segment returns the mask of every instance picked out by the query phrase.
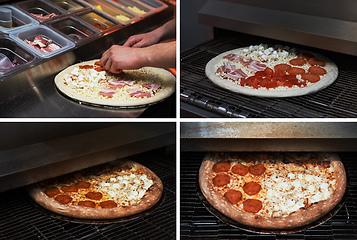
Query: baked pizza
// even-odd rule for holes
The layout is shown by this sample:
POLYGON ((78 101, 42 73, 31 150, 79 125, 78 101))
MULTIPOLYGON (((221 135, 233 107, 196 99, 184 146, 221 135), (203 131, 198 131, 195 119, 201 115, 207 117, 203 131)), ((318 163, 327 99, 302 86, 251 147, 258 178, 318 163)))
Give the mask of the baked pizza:
POLYGON ((85 219, 110 219, 126 217, 142 212, 151 208, 160 200, 163 190, 163 185, 160 179, 150 170, 144 166, 135 162, 128 160, 120 160, 112 163, 94 167, 44 181, 30 186, 28 190, 33 200, 41 206, 53 212, 70 217, 85 219))
POLYGON ((147 105, 159 102, 170 96, 175 90, 175 76, 169 71, 160 68, 146 67, 136 70, 124 70, 119 74, 113 74, 105 70, 100 64, 99 60, 94 60, 83 62, 70 66, 59 73, 55 78, 55 83, 58 89, 64 94, 71 98, 79 101, 89 103, 96 105, 101 105, 123 107, 133 107, 147 105))
POLYGON ((273 46, 269 46, 265 44, 261 44, 236 49, 222 53, 209 61, 206 66, 206 74, 211 81, 217 85, 231 91, 247 95, 263 97, 286 97, 306 95, 323 89, 331 84, 337 79, 338 71, 336 64, 324 56, 320 54, 279 45, 273 46))
POLYGON ((332 211, 342 199, 346 188, 346 174, 342 163, 336 154, 324 153, 209 153, 205 157, 199 171, 199 185, 203 195, 212 206, 231 219, 246 226, 262 229, 281 230, 293 229, 310 224, 332 211))

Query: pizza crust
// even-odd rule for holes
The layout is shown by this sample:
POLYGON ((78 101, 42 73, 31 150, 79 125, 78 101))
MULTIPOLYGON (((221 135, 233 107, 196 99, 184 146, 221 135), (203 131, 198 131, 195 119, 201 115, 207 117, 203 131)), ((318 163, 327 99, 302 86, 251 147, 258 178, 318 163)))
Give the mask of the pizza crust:
POLYGON ((89 97, 79 94, 65 84, 64 76, 71 73, 73 69, 82 65, 92 65, 100 59, 95 60, 87 61, 75 64, 65 69, 56 75, 55 80, 55 84, 60 91, 67 96, 78 101, 85 102, 97 105, 113 106, 120 107, 136 107, 153 104, 161 101, 165 99, 171 95, 175 90, 175 86, 176 78, 172 73, 167 70, 161 68, 147 67, 141 69, 155 72, 159 76, 162 81, 161 85, 163 89, 154 96, 149 98, 144 98, 127 101, 123 100, 105 99, 100 99, 93 97, 89 97))
POLYGON ((268 229, 292 229, 312 223, 331 211, 342 199, 344 195, 347 183, 345 170, 343 164, 337 154, 330 154, 330 158, 332 159, 332 165, 335 169, 336 175, 336 184, 337 188, 334 194, 329 198, 312 205, 306 209, 301 208, 297 211, 285 217, 273 218, 260 216, 252 213, 241 211, 228 202, 219 192, 215 191, 211 183, 211 178, 212 168, 216 159, 216 155, 212 153, 208 153, 205 157, 199 171, 199 186, 204 196, 211 205, 219 211, 233 220, 245 225, 257 228, 268 229))
MULTIPOLYGON (((142 165, 138 163, 128 160, 124 160, 125 164, 133 166, 139 171, 149 176, 154 181, 154 185, 150 187, 150 188, 141 200, 139 204, 125 207, 107 208, 108 209, 98 208, 92 208, 83 206, 65 205, 60 203, 52 198, 48 197, 43 191, 41 187, 37 184, 29 185, 28 191, 31 198, 37 203, 44 208, 56 213, 67 216, 76 218, 91 219, 99 220, 102 219, 109 219, 125 217, 140 213, 153 207, 160 199, 162 195, 163 190, 163 186, 162 182, 158 176, 149 169, 142 165)), ((122 162, 123 160, 119 161, 122 162)))
POLYGON ((255 89, 247 87, 243 87, 232 82, 223 79, 217 75, 215 73, 218 64, 222 61, 223 57, 229 54, 234 53, 245 48, 245 47, 228 51, 218 55, 209 61, 206 66, 205 71, 207 77, 215 84, 230 91, 242 94, 251 96, 264 97, 288 97, 301 96, 311 94, 321 90, 332 84, 337 78, 338 74, 338 68, 336 64, 326 57, 320 54, 309 51, 302 51, 313 54, 317 58, 323 60, 326 64, 324 67, 327 72, 318 82, 313 84, 313 85, 302 88, 292 88, 284 90, 276 90, 272 89, 268 90, 259 89, 255 89))

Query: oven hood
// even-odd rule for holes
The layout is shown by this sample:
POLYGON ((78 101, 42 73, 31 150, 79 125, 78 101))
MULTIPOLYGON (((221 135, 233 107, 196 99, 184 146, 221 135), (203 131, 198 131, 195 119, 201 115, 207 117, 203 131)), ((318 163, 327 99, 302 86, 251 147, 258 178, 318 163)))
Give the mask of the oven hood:
POLYGON ((2 136, 10 141, 15 141, 19 139, 17 143, 13 144, 8 144, 4 147, 0 149, 0 192, 75 171, 107 162, 167 146, 171 145, 175 143, 175 123, 101 123, 4 123, 0 125, 0 129, 7 129, 2 136), (14 136, 9 136, 11 132, 14 136), (31 133, 33 136, 29 137, 31 133))
POLYGON ((357 2, 352 0, 334 1, 330 0, 326 1, 322 0, 312 1, 307 0, 295 1, 271 0, 262 1, 256 0, 249 1, 239 0, 208 0, 199 13, 199 19, 200 23, 218 28, 226 29, 235 31, 299 44, 357 56, 357 18, 355 12, 357 8, 357 2))
POLYGON ((328 152, 357 151, 356 145, 357 137, 357 124, 348 122, 253 122, 181 122, 181 151, 196 151, 200 152, 219 151, 319 151, 328 152))

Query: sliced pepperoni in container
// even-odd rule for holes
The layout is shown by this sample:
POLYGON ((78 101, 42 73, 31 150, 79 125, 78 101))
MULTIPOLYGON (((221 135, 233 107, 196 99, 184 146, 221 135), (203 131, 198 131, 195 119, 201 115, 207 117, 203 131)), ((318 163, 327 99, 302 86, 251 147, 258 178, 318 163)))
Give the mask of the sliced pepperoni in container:
POLYGON ((213 185, 217 187, 222 187, 230 183, 230 177, 225 173, 220 173, 218 174, 214 177, 212 181, 213 181, 213 185))
POLYGON ((242 197, 242 193, 240 191, 232 189, 229 189, 224 195, 224 196, 229 202, 233 204, 237 204, 240 200, 241 202, 242 197))
POLYGON ((254 213, 258 213, 262 208, 262 202, 260 200, 254 199, 248 199, 243 202, 243 209, 247 212, 254 213))
POLYGON ((113 208, 117 207, 117 204, 112 200, 108 200, 106 201, 100 202, 100 206, 103 208, 113 208))
POLYGON ((249 166, 249 168, 248 169, 250 173, 256 176, 262 175, 265 171, 266 169, 264 165, 262 164, 256 164, 249 166))
POLYGON ((217 173, 222 172, 228 172, 230 168, 231 164, 228 162, 219 162, 215 163, 213 167, 213 171, 217 173))
POLYGON ((235 164, 232 168, 232 172, 235 174, 238 174, 242 176, 246 175, 248 172, 248 167, 240 163, 235 164))
POLYGON ((252 181, 247 183, 243 186, 243 191, 247 194, 251 196, 254 195, 258 194, 259 193, 261 189, 261 185, 259 183, 252 181))
POLYGON ((63 204, 66 204, 71 202, 72 200, 72 198, 70 196, 66 195, 57 195, 54 199, 59 202, 63 204))

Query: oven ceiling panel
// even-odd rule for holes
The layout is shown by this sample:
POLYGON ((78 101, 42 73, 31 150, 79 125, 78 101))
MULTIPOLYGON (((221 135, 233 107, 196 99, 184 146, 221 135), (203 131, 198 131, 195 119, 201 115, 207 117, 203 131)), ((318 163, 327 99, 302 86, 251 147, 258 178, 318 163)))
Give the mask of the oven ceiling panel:
POLYGON ((219 122, 183 122, 181 125, 181 150, 184 151, 328 151, 356 151, 355 144, 357 140, 357 124, 344 122, 275 122, 227 122, 223 123, 219 122))
POLYGON ((216 27, 285 41, 352 55, 357 55, 357 24, 354 12, 348 9, 356 9, 356 2, 344 0, 340 2, 326 1, 322 3, 321 1, 299 1, 296 3, 289 1, 284 2, 277 0, 248 2, 246 1, 214 0, 209 0, 199 12, 199 17, 200 23, 216 27))

